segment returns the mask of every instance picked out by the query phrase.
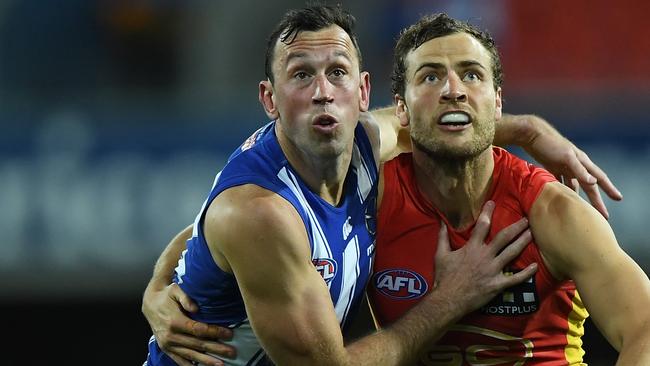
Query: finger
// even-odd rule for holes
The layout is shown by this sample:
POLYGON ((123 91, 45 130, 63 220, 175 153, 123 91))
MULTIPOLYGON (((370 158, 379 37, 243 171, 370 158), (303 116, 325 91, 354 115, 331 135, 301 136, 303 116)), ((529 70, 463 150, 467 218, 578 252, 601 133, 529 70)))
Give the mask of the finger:
POLYGON ((567 154, 568 161, 565 162, 566 167, 568 168, 571 174, 567 174, 570 176, 574 176, 579 180, 586 183, 596 183, 596 178, 591 175, 588 170, 584 163, 589 160, 586 154, 572 144, 573 147, 571 152, 567 154), (583 158, 587 157, 587 159, 583 158))
POLYGON ((171 354, 167 354, 174 362, 180 366, 193 366, 192 362, 189 361, 181 357, 171 354))
POLYGON ((498 232, 490 243, 490 247, 493 251, 493 253, 497 253, 501 251, 504 247, 510 243, 528 227, 528 219, 524 217, 516 222, 503 229, 498 232))
MULTIPOLYGON (((574 191, 576 191, 575 190, 572 184, 572 178, 569 177, 572 175, 566 174, 565 174, 561 176, 562 178, 561 183, 570 189, 574 191)), ((572 172, 571 174, 573 174, 572 172)))
MULTIPOLYGON (((212 366, 223 366, 224 362, 215 357, 199 352, 190 349, 179 347, 173 347, 169 350, 181 358, 187 361, 187 360, 200 363, 200 364, 212 366)), ((188 363, 191 365, 193 363, 188 363)))
POLYGON ((233 336, 233 332, 231 329, 213 324, 208 324, 196 321, 190 318, 186 318, 183 325, 179 328, 185 333, 190 334, 196 337, 205 339, 221 341, 231 340, 233 336))
POLYGON ((169 339, 170 346, 167 347, 170 349, 175 348, 192 350, 201 353, 211 353, 222 357, 233 358, 236 356, 236 349, 232 346, 225 344, 179 334, 177 334, 169 339))
POLYGON ((502 281, 500 284, 503 289, 508 288, 528 280, 536 273, 538 267, 537 263, 532 263, 523 270, 508 276, 504 275, 502 277, 502 281))
POLYGON ((227 358, 234 359, 237 354, 236 350, 233 346, 221 343, 209 342, 203 346, 206 350, 206 352, 217 355, 227 358))
POLYGON ((491 222, 492 215, 494 211, 495 205, 494 201, 489 200, 484 204, 481 212, 477 220, 475 227, 472 231, 471 236, 467 244, 475 243, 475 245, 484 243, 486 238, 489 233, 491 222))
POLYGON ((207 326, 206 331, 201 336, 202 338, 213 339, 221 341, 226 341, 231 340, 233 336, 233 332, 231 329, 212 324, 207 326))
POLYGON ((531 242, 532 238, 532 234, 530 230, 526 230, 514 241, 509 245, 503 249, 495 259, 495 263, 499 268, 503 268, 505 266, 517 257, 527 245, 531 242))
MULTIPOLYGON (((203 324, 196 321, 188 317, 182 312, 178 311, 172 315, 170 319, 169 328, 171 332, 176 334, 179 333, 194 335, 194 328, 201 328, 200 324, 203 324), (195 325, 196 322, 200 325, 195 325)), ((208 324, 204 324, 206 326, 208 324)))
POLYGON ((570 181, 570 188, 578 194, 580 193, 580 185, 578 179, 574 178, 571 178, 570 181))
POLYGON ((600 192, 597 185, 593 184, 589 185, 581 185, 590 202, 592 206, 596 209, 607 219, 609 219, 609 214, 605 204, 602 199, 600 192))
MULTIPOLYGON (((448 233, 448 229, 444 221, 440 220, 439 224, 440 226, 438 237, 438 241, 437 246, 435 259, 434 263, 435 263, 434 271, 437 272, 441 268, 439 262, 444 258, 451 252, 451 248, 448 233)), ((438 287, 438 282, 439 276, 435 276, 433 284, 434 289, 438 287)))
POLYGON ((175 301, 181 304, 184 310, 193 313, 198 311, 198 306, 192 300, 177 284, 173 284, 169 293, 171 298, 175 301))
POLYGON ((614 200, 619 201, 623 199, 623 195, 610 180, 607 175, 603 173, 603 178, 598 179, 598 185, 610 198, 614 200))
POLYGON ((448 230, 446 225, 441 219, 440 224, 440 228, 438 236, 438 241, 436 253, 436 257, 438 258, 447 253, 451 252, 451 249, 448 234, 448 230))
MULTIPOLYGON (((224 341, 232 339, 233 335, 232 330, 212 324, 211 325, 194 320, 182 314, 172 320, 171 325, 171 329, 180 332, 193 335, 194 336, 200 338, 224 341)), ((177 285, 171 288, 170 297, 175 301, 185 303, 184 309, 188 310, 189 303, 195 307, 197 306, 193 302, 177 285)))
POLYGON ((582 163, 596 180, 601 189, 612 199, 617 201, 622 200, 623 196, 621 192, 614 185, 603 170, 594 163, 590 159, 587 154, 583 153, 579 154, 579 158, 582 162, 582 163))

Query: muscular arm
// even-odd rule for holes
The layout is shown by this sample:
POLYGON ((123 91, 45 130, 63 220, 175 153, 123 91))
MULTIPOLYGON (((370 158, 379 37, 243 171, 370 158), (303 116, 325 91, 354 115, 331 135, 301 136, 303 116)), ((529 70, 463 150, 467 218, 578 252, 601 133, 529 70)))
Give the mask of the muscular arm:
MULTIPOLYGON (((403 152, 408 152, 412 151, 411 142, 408 128, 400 125, 399 119, 395 116, 395 106, 389 106, 381 108, 375 109, 369 113, 373 119, 375 124, 379 126, 381 140, 380 147, 380 161, 385 162, 390 160, 403 152)), ((361 119, 364 119, 363 114, 361 119)))
MULTIPOLYGON (((522 147, 527 153, 568 186, 577 191, 579 187, 583 189, 592 204, 605 218, 609 217, 607 209, 601 197, 599 186, 612 199, 621 201, 622 195, 608 177, 606 173, 590 160, 587 154, 581 150, 563 136, 545 120, 535 115, 516 115, 504 114, 496 125, 494 144, 499 146, 514 145, 522 147)), ((377 124, 381 134, 380 159, 383 163, 402 153, 411 151, 411 144, 408 128, 401 125, 395 114, 395 106, 390 106, 373 110, 370 114, 361 117, 369 123, 377 124)))
POLYGON ((495 144, 500 146, 515 145, 522 147, 530 155, 566 185, 576 191, 582 188, 592 204, 604 217, 608 218, 608 212, 600 194, 599 187, 612 199, 621 201, 622 195, 610 180, 606 173, 590 160, 587 154, 561 135, 553 126, 539 116, 531 115, 512 115, 504 114, 502 119, 498 122, 495 137, 495 144))
POLYGON ((650 282, 642 270, 619 246, 611 229, 605 220, 574 193, 559 183, 551 183, 546 186, 533 206, 530 213, 531 229, 546 263, 553 274, 559 278, 570 278, 574 280, 583 301, 598 327, 611 344, 620 352, 617 365, 650 365, 650 282))
MULTIPOLYGON (((420 303, 392 326, 345 346, 327 286, 311 263, 308 239, 300 217, 290 204, 275 194, 253 185, 248 185, 226 190, 211 204, 206 217, 205 232, 214 259, 221 268, 231 268, 238 282, 252 327, 270 357, 279 365, 392 365, 413 363, 421 348, 437 339, 446 328, 472 306, 493 296, 498 290, 531 275, 532 268, 517 278, 501 275, 501 267, 514 256, 512 251, 522 247, 530 238, 524 238, 519 245, 510 246, 493 262, 498 247, 476 243, 465 251, 450 252, 449 245, 441 245, 440 258, 453 257, 467 266, 461 275, 456 262, 446 262, 451 269, 441 276, 440 285, 420 303), (476 276, 489 280, 481 283, 476 276), (487 264, 484 258, 491 258, 487 264)), ((489 225, 489 216, 483 223, 485 234, 489 225)))
POLYGON ((178 364, 182 366, 191 365, 190 361, 196 361, 208 365, 222 365, 222 362, 204 354, 205 351, 231 358, 237 352, 231 347, 216 341, 225 340, 232 338, 232 332, 226 328, 194 321, 187 316, 185 312, 194 312, 198 310, 196 305, 171 279, 181 254, 186 247, 186 241, 191 237, 193 226, 190 225, 176 235, 165 249, 155 264, 153 275, 146 288, 143 296, 142 311, 145 316, 160 347, 166 353, 178 364))
POLYGON ((147 286, 145 293, 146 295, 147 290, 159 290, 165 287, 171 283, 174 270, 182 252, 186 247, 186 241, 192 236, 193 225, 189 225, 174 237, 164 250, 158 259, 155 265, 152 277, 147 286))
MULTIPOLYGON (((206 217, 205 232, 214 259, 222 267, 229 267, 237 278, 251 324, 266 351, 277 365, 355 365, 400 364, 417 352, 415 345, 404 342, 405 337, 421 344, 428 336, 427 332, 411 328, 407 333, 403 328, 374 334, 345 347, 339 325, 327 286, 311 263, 308 239, 302 221, 293 207, 277 195, 256 186, 248 185, 225 191, 216 198, 209 209, 206 217)), ((437 314, 438 310, 431 309, 432 313, 418 327, 443 328, 443 324, 452 320, 453 312, 437 314)))

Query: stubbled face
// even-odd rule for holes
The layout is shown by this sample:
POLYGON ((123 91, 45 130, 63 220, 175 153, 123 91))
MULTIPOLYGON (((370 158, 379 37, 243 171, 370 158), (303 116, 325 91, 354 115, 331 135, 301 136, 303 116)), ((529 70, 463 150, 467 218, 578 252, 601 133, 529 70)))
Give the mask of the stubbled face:
POLYGON ((275 54, 272 67, 274 78, 273 86, 267 81, 260 83, 260 100, 263 104, 269 117, 278 119, 280 141, 288 143, 291 149, 297 149, 300 153, 319 158, 338 157, 342 152, 351 150, 354 134, 360 111, 364 111, 368 109, 369 78, 367 73, 360 73, 360 67, 356 50, 348 34, 338 26, 331 26, 321 30, 312 32, 303 31, 288 45, 278 41, 275 47, 275 54))
POLYGON ((492 143, 495 130, 495 121, 501 118, 501 88, 495 91, 491 69, 492 61, 488 52, 476 39, 466 33, 457 33, 427 41, 406 56, 406 84, 404 100, 398 101, 398 114, 403 124, 411 123, 411 137, 415 147, 433 157, 441 158, 464 159, 476 156, 487 149, 492 143))

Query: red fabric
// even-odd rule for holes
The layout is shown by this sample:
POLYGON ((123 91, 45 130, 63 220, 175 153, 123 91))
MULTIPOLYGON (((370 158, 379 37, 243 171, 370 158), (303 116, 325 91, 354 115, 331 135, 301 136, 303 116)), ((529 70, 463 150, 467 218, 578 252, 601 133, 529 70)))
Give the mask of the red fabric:
MULTIPOLYGON (((537 246, 531 242, 510 266, 514 271, 522 269, 534 261, 540 265, 532 283, 516 286, 509 292, 513 295, 498 296, 487 306, 466 316, 457 324, 474 327, 459 331, 449 331, 438 343, 434 350, 423 357, 431 362, 446 360, 448 365, 466 365, 481 359, 502 360, 498 365, 514 365, 516 360, 523 358, 527 348, 534 356, 534 363, 529 360, 525 364, 565 365, 565 347, 567 343, 568 317, 572 309, 575 287, 572 281, 559 282, 554 279, 543 264, 537 246), (506 349, 490 351, 485 349, 495 346, 506 349), (521 315, 506 314, 516 312, 526 313, 521 315), (497 339, 512 337, 509 341, 497 339)), ((374 275, 368 290, 375 315, 381 325, 389 325, 421 300, 417 293, 423 288, 413 271, 426 280, 427 293, 431 291, 434 279, 436 246, 440 220, 447 220, 420 193, 415 184, 411 154, 403 154, 384 165, 384 195, 378 215, 378 227, 374 275)), ((489 198, 496 203, 489 240, 501 229, 528 215, 530 208, 546 183, 556 180, 551 174, 520 159, 500 148, 494 148, 495 165, 489 198)), ((468 240, 474 225, 463 232, 449 230, 452 248, 458 248, 468 240)))

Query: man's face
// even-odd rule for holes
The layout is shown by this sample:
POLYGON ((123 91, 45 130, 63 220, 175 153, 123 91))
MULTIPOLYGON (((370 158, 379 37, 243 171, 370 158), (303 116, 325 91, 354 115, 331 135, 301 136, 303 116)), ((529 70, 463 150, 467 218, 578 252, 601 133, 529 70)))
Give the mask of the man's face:
POLYGON ((404 100, 398 103, 398 115, 403 123, 411 123, 411 136, 415 147, 432 156, 443 158, 468 158, 476 156, 487 149, 492 143, 494 137, 495 123, 501 116, 501 89, 495 91, 491 69, 492 61, 488 52, 476 39, 466 33, 459 33, 429 40, 406 56, 406 84, 404 100))
POLYGON ((354 44, 347 33, 338 26, 331 26, 318 31, 303 31, 288 45, 278 41, 275 47, 275 56, 272 64, 274 79, 273 86, 268 81, 260 83, 260 98, 269 116, 278 119, 279 132, 296 148, 302 152, 317 157, 334 157, 351 148, 356 125, 361 110, 367 110, 368 104, 369 81, 367 73, 360 73, 358 57, 354 44), (271 95, 267 98, 263 95, 265 90, 271 90, 271 95))

